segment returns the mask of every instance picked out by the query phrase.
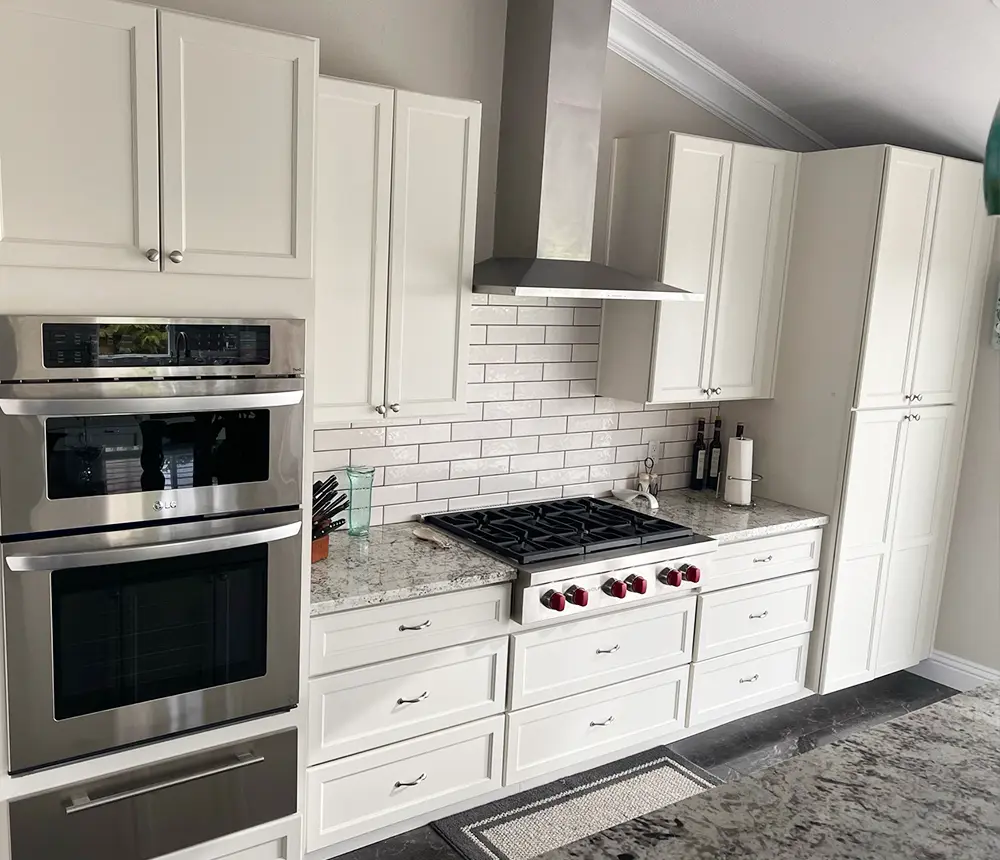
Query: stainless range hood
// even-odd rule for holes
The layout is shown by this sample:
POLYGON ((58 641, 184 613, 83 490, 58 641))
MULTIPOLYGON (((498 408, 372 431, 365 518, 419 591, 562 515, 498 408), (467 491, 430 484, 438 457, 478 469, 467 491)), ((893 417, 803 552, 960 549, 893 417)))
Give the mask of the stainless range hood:
POLYGON ((705 297, 592 261, 591 253, 601 122, 601 105, 612 0, 508 0, 495 217, 494 257, 474 266, 474 293, 575 298, 703 301, 705 297))

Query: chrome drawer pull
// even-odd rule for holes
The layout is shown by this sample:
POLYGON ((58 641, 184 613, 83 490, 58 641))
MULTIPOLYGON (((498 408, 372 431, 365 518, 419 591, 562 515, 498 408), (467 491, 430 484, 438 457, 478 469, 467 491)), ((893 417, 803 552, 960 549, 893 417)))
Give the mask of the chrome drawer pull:
POLYGON ((739 681, 740 684, 748 683, 752 683, 756 682, 759 678, 759 674, 756 674, 749 678, 741 678, 739 681))
POLYGON ((427 699, 429 695, 429 691, 425 691, 418 696, 419 697, 409 699, 407 698, 399 698, 397 701, 397 705, 412 704, 418 703, 427 699))
POLYGON ((766 618, 769 614, 767 610, 766 610, 761 613, 757 614, 750 613, 749 619, 753 620, 766 618))
POLYGON ((596 651, 597 654, 610 654, 618 652, 620 649, 620 644, 615 644, 612 648, 608 649, 604 649, 598 648, 596 651))
POLYGON ((93 799, 84 791, 73 794, 65 810, 67 814, 72 814, 152 793, 160 790, 228 772, 263 762, 265 757, 249 752, 237 754, 231 763, 219 764, 191 773, 170 778, 144 786, 93 799))
POLYGON ((411 626, 405 625, 399 625, 399 632, 410 631, 416 631, 428 628, 432 625, 430 618, 420 624, 411 626))
POLYGON ((767 563, 773 561, 773 555, 770 554, 765 557, 760 558, 756 557, 753 558, 753 563, 767 563))
POLYGON ((413 787, 423 782, 427 778, 425 773, 424 772, 413 781, 397 781, 394 787, 397 789, 404 787, 413 787))
POLYGON ((607 726, 614 722, 614 716, 609 716, 606 720, 602 721, 590 721, 590 727, 602 727, 607 726))

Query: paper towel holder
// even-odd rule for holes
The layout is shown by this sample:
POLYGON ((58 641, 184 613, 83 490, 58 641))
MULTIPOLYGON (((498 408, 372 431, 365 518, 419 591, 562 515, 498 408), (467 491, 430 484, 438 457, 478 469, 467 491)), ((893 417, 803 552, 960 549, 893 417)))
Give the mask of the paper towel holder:
MULTIPOLYGON (((763 480, 763 476, 758 473, 751 473, 751 478, 746 478, 738 477, 727 474, 726 480, 755 483, 763 480)), ((750 508, 756 507, 755 501, 751 500, 750 504, 744 505, 727 501, 724 503, 731 507, 750 508)))

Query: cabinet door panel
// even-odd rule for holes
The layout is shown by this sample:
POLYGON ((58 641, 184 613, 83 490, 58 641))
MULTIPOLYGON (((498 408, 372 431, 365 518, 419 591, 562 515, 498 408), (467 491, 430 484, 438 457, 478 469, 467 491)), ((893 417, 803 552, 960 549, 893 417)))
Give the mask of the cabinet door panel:
POLYGON ((706 297, 706 302, 657 303, 654 354, 649 396, 653 402, 674 402, 704 399, 708 381, 707 355, 711 355, 723 245, 723 236, 728 200, 733 144, 679 135, 671 137, 666 226, 660 281, 706 297))
POLYGON ((318 46, 313 40, 160 10, 160 68, 164 253, 182 252, 183 262, 163 262, 167 272, 288 277, 312 276, 312 232, 314 125, 318 46))
POLYGON ((480 136, 481 108, 480 104, 401 92, 396 93, 395 135, 393 163, 386 398, 400 417, 457 414, 465 408, 480 136))
POLYGON ((393 113, 394 92, 390 89, 325 78, 320 80, 317 114, 316 284, 315 333, 315 417, 318 424, 376 418, 375 408, 385 403, 385 372, 393 113))
POLYGON ((881 553, 837 563, 823 661, 823 673, 819 692, 825 694, 870 680, 874 677, 876 649, 876 623, 879 613, 880 593, 883 589, 887 556, 881 553))
POLYGON ((984 284, 988 226, 982 199, 982 166, 946 157, 943 167, 926 288, 916 344, 916 359, 911 391, 921 397, 920 404, 956 403, 962 398, 969 383, 974 355, 978 321, 984 284))
POLYGON ((159 248, 156 10, 150 7, 98 0, 0 0, 0 265, 122 269, 159 271, 159 263, 147 260, 146 250, 159 248))
POLYGON ((712 353, 709 387, 723 389, 716 395, 726 399, 771 396, 795 186, 797 156, 793 153, 753 146, 735 145, 734 150, 712 353))
POLYGON ((893 551, 890 558, 883 605, 879 627, 876 675, 883 675, 915 665, 921 658, 915 656, 918 646, 922 609, 927 604, 934 574, 934 546, 926 544, 893 551))
POLYGON ((925 282, 942 165, 942 158, 904 150, 890 149, 885 181, 868 312, 857 406, 862 407, 903 406, 910 389, 920 305, 925 282))

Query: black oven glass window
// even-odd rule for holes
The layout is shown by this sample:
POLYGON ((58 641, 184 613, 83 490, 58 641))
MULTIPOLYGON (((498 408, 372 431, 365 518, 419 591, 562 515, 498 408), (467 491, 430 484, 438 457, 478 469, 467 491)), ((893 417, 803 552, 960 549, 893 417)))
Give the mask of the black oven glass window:
POLYGON ((46 427, 48 497, 53 500, 145 491, 156 491, 263 481, 268 480, 270 415, 267 409, 257 410, 47 418, 46 427))
POLYGON ((266 671, 267 595, 267 545, 260 545, 178 558, 52 571, 53 658, 55 719, 63 719, 263 676, 266 671))

